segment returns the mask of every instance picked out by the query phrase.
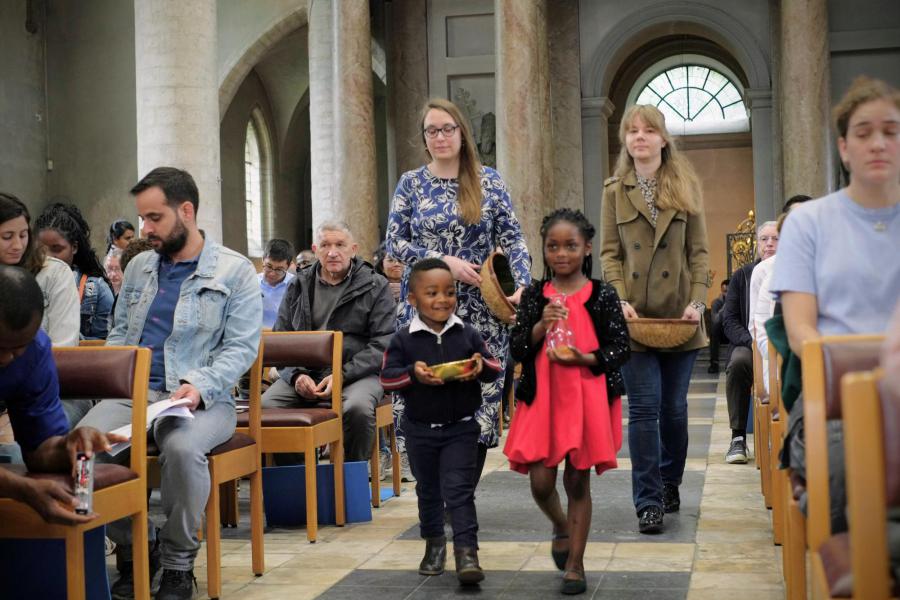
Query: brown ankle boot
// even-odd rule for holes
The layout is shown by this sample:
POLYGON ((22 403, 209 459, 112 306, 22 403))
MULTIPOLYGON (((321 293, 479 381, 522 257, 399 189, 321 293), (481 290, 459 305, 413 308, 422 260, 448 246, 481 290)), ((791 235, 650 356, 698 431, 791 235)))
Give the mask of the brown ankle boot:
POLYGON ((431 538, 426 538, 426 544, 425 553, 419 567, 418 574, 426 576, 435 576, 440 575, 444 572, 446 560, 446 536, 431 538))
POLYGON ((484 574, 479 564, 477 553, 477 549, 473 547, 455 547, 454 550, 457 576, 461 584, 466 585, 473 585, 481 582, 484 578, 484 574))

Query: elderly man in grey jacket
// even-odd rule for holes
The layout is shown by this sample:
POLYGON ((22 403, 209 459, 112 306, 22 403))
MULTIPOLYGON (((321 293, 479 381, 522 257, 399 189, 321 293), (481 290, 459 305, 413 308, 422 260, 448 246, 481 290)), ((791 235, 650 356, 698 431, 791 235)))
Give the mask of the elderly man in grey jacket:
MULTIPOLYGON (((346 461, 362 461, 369 459, 374 438, 376 405, 383 392, 378 379, 384 352, 394 331, 395 305, 387 280, 356 255, 358 247, 349 228, 345 223, 334 221, 324 223, 317 228, 313 249, 317 260, 297 273, 284 295, 274 327, 275 331, 339 330, 343 332, 342 402, 346 461)), ((314 370, 299 366, 281 370, 280 377, 263 396, 263 407, 282 408, 315 405, 330 397, 332 376, 328 370, 314 370)))

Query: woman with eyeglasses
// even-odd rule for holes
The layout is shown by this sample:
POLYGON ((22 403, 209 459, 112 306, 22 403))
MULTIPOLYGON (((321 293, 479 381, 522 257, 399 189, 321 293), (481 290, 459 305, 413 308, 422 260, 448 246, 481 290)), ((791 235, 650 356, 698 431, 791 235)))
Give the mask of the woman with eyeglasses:
MULTIPOLYGON (((481 295, 479 267, 496 247, 507 256, 518 289, 510 299, 516 305, 522 291, 530 282, 531 259, 505 183, 496 171, 481 164, 470 124, 455 104, 445 99, 431 99, 426 103, 420 120, 422 140, 429 163, 402 175, 392 200, 386 235, 387 252, 408 267, 423 258, 439 258, 446 262, 458 284, 457 314, 462 320, 476 328, 485 340, 493 356, 501 360, 503 372, 508 350, 509 327, 492 314, 481 295)), ((482 407, 475 416, 481 428, 475 477, 480 477, 487 449, 499 443, 498 407, 502 397, 503 375, 494 381, 482 384, 482 407)), ((413 309, 406 300, 408 289, 408 268, 401 285, 397 327, 408 325, 413 317, 413 309)), ((414 480, 408 471, 402 427, 403 404, 395 394, 395 418, 405 480, 414 480)))

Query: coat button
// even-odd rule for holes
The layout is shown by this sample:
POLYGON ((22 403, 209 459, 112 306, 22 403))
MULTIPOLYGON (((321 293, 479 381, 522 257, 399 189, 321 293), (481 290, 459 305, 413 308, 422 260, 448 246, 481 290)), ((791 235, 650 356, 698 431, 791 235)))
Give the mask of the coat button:
POLYGON ((663 241, 658 245, 658 248, 663 249, 665 249, 667 246, 667 242, 663 241))
POLYGON ((664 270, 661 274, 663 278, 668 278, 669 276, 669 272, 664 270))
POLYGON ((638 279, 639 277, 639 273, 637 272, 633 272, 632 275, 633 279, 638 279))
POLYGON ((641 249, 641 245, 639 242, 635 242, 633 246, 635 250, 639 250, 641 249))

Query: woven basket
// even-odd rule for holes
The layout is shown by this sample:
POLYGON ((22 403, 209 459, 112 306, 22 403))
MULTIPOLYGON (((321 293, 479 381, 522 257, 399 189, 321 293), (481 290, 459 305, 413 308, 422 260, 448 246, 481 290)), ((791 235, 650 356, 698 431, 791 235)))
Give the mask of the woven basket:
POLYGON ((501 253, 494 251, 485 261, 482 265, 480 274, 482 279, 480 289, 485 302, 493 314, 504 323, 509 323, 515 316, 516 310, 506 297, 516 292, 516 283, 511 271, 507 257, 501 253))
POLYGON ((642 345, 653 348, 672 348, 682 345, 692 338, 696 332, 699 322, 694 320, 671 319, 638 318, 627 320, 627 325, 631 338, 642 345))

